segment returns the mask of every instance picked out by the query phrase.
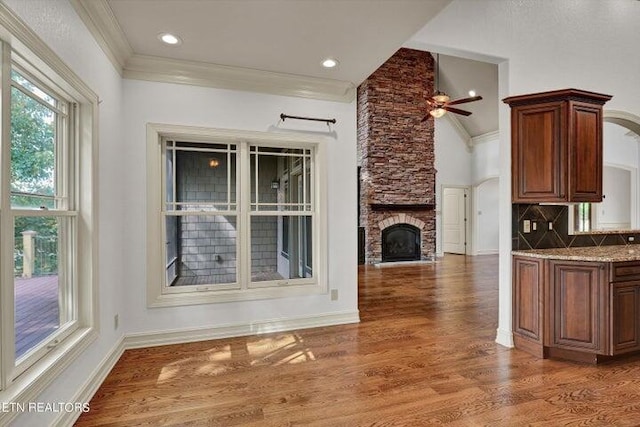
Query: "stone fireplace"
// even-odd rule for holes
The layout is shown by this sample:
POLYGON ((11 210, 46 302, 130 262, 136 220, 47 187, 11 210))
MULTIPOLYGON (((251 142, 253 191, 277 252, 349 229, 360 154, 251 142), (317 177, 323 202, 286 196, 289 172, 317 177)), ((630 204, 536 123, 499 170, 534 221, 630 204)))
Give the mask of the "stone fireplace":
POLYGON ((415 261, 421 259, 421 230, 417 227, 413 225, 405 223, 397 223, 386 228, 382 229, 382 237, 381 241, 382 249, 382 262, 407 261, 415 261))
POLYGON ((423 121, 427 113, 426 99, 433 93, 434 62, 431 53, 402 48, 358 87, 358 143, 360 167, 360 225, 364 230, 364 250, 366 263, 418 260, 433 260, 435 255, 435 184, 434 153, 434 123, 431 117, 423 121))

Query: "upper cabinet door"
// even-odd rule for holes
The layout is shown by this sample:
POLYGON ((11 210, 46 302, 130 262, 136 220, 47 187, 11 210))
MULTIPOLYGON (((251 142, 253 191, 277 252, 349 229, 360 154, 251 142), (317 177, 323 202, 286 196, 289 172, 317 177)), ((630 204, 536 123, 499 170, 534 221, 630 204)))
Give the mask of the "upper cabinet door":
POLYGON ((571 102, 569 109, 570 115, 569 142, 570 181, 568 201, 585 202, 602 202, 603 150, 602 134, 603 130, 602 106, 579 102, 571 102))
POLYGON ((565 118, 563 103, 557 102, 539 105, 514 107, 512 113, 512 197, 514 202, 560 202, 565 200, 567 176, 566 165, 567 150, 563 130, 567 127, 562 123, 565 118))
POLYGON ((602 137, 602 106, 611 96, 573 89, 555 91, 518 96, 507 98, 503 101, 511 106, 512 122, 512 202, 517 203, 564 202, 602 202, 602 176, 603 160, 602 137))

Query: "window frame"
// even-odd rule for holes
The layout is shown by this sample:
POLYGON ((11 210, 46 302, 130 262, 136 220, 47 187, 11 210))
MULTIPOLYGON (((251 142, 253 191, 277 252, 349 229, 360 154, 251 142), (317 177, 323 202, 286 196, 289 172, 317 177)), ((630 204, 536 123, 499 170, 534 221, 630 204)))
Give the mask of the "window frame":
MULTIPOLYGON (((11 237, 0 241, 0 272, 2 279, 0 289, 1 322, 0 333, 0 400, 7 402, 25 403, 33 400, 75 360, 97 337, 97 282, 98 250, 97 217, 98 210, 97 193, 97 137, 98 97, 50 48, 5 5, 0 4, 0 84, 3 89, 0 96, 0 134, 2 142, 0 149, 0 232, 11 231, 11 237), (74 269, 78 285, 74 288, 76 303, 74 310, 77 327, 51 345, 37 357, 29 358, 29 366, 15 370, 13 252, 13 218, 21 211, 11 210, 10 197, 11 172, 10 168, 11 78, 12 61, 16 61, 21 68, 35 73, 38 80, 50 89, 55 88, 73 100, 76 120, 70 126, 71 142, 76 149, 75 153, 68 153, 75 161, 68 166, 74 170, 76 180, 68 183, 77 203, 74 208, 77 213, 70 214, 61 210, 35 211, 34 215, 67 217, 75 215, 77 224, 73 238, 78 256, 74 269), (13 345, 7 345, 10 340, 13 345)), ((0 424, 9 423, 18 413, 5 412, 0 414, 0 424)))
MULTIPOLYGON (((323 137, 301 133, 280 133, 207 128, 165 124, 149 123, 147 127, 147 227, 147 307, 177 306, 286 297, 327 293, 327 257, 326 148, 328 140, 323 137), (223 142, 227 144, 236 144, 238 155, 236 162, 237 226, 239 231, 238 250, 239 254, 250 254, 251 189, 249 179, 241 178, 250 176, 250 145, 257 145, 261 147, 311 149, 314 154, 313 171, 316 178, 313 191, 314 219, 317 223, 312 240, 316 256, 313 262, 318 266, 313 279, 289 279, 287 285, 275 286, 278 281, 271 281, 266 286, 251 286, 261 282, 250 282, 250 268, 240 267, 237 274, 240 288, 211 290, 214 286, 198 286, 183 292, 166 292, 164 284, 164 238, 162 206, 164 195, 162 168, 164 164, 162 139, 195 142, 223 142)), ((238 258, 238 264, 244 264, 247 255, 238 258)))
MULTIPOLYGON (((16 53, 12 51, 11 70, 18 72, 27 82, 65 106, 45 107, 56 113, 54 193, 54 208, 42 209, 23 207, 13 207, 10 200, 5 214, 11 218, 6 222, 13 222, 12 233, 8 237, 15 249, 15 220, 19 217, 27 218, 48 217, 57 219, 59 226, 58 233, 58 286, 60 310, 59 319, 62 323, 56 331, 32 347, 24 354, 17 357, 15 350, 15 340, 8 340, 3 347, 7 347, 4 354, 7 358, 12 351, 17 358, 8 378, 13 379, 21 374, 49 352, 51 348, 64 340, 78 329, 77 312, 77 275, 75 271, 77 255, 75 240, 78 213, 75 209, 74 185, 75 181, 75 132, 74 123, 76 119, 73 98, 61 90, 43 82, 45 76, 37 76, 41 73, 16 53), (64 317, 71 318, 64 321, 64 317)), ((17 85, 10 76, 10 83, 12 90, 17 85)), ((15 305, 15 294, 8 303, 15 305)), ((9 197, 16 193, 9 189, 9 197)), ((24 96, 36 97, 23 92, 24 96)), ((12 141, 6 141, 10 147, 12 141)))

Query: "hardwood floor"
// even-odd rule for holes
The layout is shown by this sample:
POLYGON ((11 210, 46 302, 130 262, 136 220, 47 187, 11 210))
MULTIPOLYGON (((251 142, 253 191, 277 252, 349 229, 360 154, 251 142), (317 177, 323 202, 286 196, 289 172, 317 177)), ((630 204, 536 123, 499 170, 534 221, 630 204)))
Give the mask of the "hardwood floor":
POLYGON ((90 403, 91 411, 80 417, 78 426, 189 425, 214 426, 419 426, 436 425, 459 426, 589 425, 598 426, 640 426, 640 357, 598 366, 537 359, 521 351, 505 348, 494 343, 497 324, 497 256, 464 257, 452 255, 433 265, 383 268, 362 267, 359 274, 361 323, 357 324, 126 351, 90 403))

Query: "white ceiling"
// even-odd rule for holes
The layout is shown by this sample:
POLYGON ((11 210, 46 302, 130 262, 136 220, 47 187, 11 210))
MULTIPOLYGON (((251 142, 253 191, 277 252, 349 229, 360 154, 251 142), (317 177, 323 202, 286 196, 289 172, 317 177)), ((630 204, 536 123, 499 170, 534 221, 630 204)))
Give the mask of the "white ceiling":
MULTIPOLYGON (((449 0, 71 0, 78 12, 121 73, 126 77, 215 86, 345 101, 353 99, 354 88, 363 81, 430 20, 449 4, 449 0), (184 41, 178 46, 168 46, 160 42, 157 37, 162 32, 172 32, 184 41), (325 56, 339 59, 339 66, 333 69, 324 69, 320 63, 325 56)), ((459 106, 474 113, 469 117, 455 116, 471 137, 497 130, 497 66, 448 56, 441 56, 441 88, 454 99, 464 97, 469 89, 475 89, 485 100, 459 106)))
POLYGON ((446 6, 451 0, 309 0, 303 1, 277 0, 107 0, 134 53, 306 76, 349 81, 357 85, 376 69, 408 39, 446 6), (160 32, 171 32, 182 37, 182 45, 174 47, 164 45, 156 38, 160 32), (322 67, 321 62, 324 57, 336 57, 340 62, 338 67, 330 70, 322 67))
POLYGON ((472 112, 471 116, 454 115, 472 138, 498 130, 498 106, 499 102, 498 95, 498 65, 439 54, 440 64, 440 90, 446 92, 452 99, 467 98, 469 90, 475 90, 476 94, 483 96, 482 100, 466 104, 455 105, 455 107, 472 112))

